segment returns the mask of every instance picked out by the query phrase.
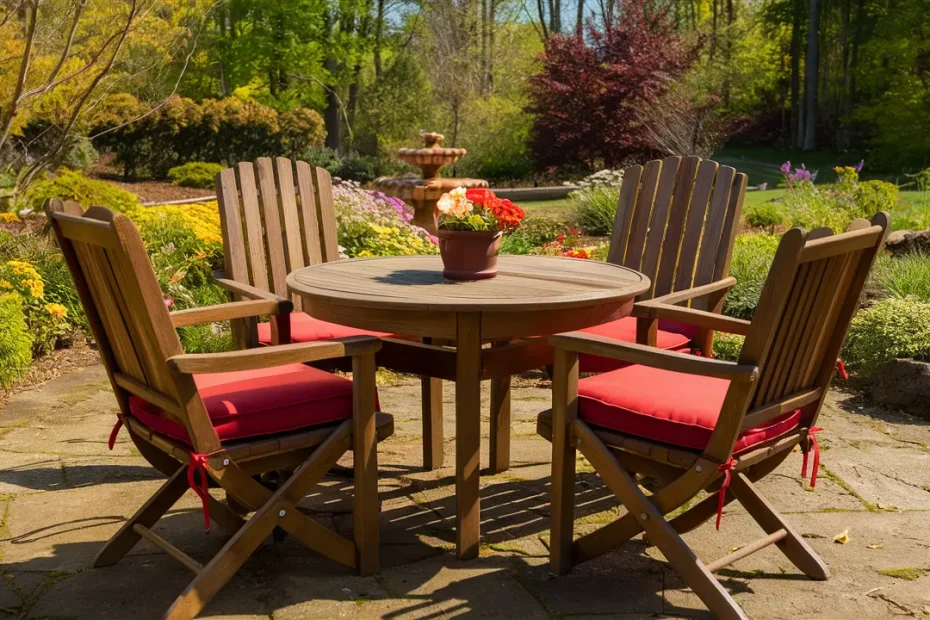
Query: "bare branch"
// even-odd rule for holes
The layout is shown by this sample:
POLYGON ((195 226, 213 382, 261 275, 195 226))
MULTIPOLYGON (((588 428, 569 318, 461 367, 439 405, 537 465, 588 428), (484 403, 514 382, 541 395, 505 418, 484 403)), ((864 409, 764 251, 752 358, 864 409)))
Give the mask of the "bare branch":
MULTIPOLYGON (((187 54, 174 86, 170 94, 154 107, 142 114, 136 117, 118 125, 101 131, 89 137, 93 139, 119 129, 149 116, 166 105, 170 98, 176 94, 179 88, 180 83, 188 68, 191 60, 197 48, 198 43, 209 15, 224 0, 216 0, 208 9, 201 18, 201 22, 190 49, 187 54)), ((102 100, 101 96, 88 110, 92 109, 102 100)), ((108 87, 106 92, 110 92, 108 87)))
MULTIPOLYGON (((75 13, 71 28, 64 48, 56 65, 47 78, 45 86, 39 89, 37 94, 44 94, 53 87, 52 83, 69 57, 77 28, 87 0, 79 0, 75 9, 75 13)), ((31 92, 24 95, 23 99, 31 95, 31 92)))
POLYGON ((33 0, 29 17, 27 28, 25 46, 15 87, 11 98, 9 107, 5 114, 0 127, 0 149, 4 145, 8 137, 12 122, 17 112, 21 94, 25 85, 29 69, 32 47, 35 37, 38 8, 38 0, 33 0))

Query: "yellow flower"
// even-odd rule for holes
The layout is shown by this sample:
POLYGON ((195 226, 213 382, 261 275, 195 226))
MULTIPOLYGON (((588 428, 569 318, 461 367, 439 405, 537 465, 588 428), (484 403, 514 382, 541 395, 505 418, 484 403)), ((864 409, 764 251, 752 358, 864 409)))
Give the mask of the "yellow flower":
POLYGON ((8 281, 6 280, 0 279, 0 289, 4 289, 8 290, 13 289, 13 285, 8 281))
POLYGON ((19 218, 16 214, 12 213, 0 213, 0 222, 5 223, 13 223, 20 222, 19 218))
POLYGON ((60 304, 54 303, 49 303, 45 305, 45 309, 48 313, 54 317, 59 320, 63 319, 67 314, 67 308, 60 304))
POLYGON ((32 297, 37 299, 43 297, 44 293, 44 283, 39 279, 30 279, 22 282, 22 283, 29 291, 32 297))

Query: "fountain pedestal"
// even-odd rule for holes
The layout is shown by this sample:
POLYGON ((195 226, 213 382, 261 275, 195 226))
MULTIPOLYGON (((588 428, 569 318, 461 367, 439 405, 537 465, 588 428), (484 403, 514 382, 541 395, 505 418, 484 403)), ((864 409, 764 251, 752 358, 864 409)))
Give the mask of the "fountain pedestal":
POLYGON ((442 167, 456 162, 467 154, 466 149, 454 148, 444 148, 439 145, 445 137, 437 133, 423 133, 425 148, 415 149, 403 148, 398 151, 399 158, 408 163, 419 167, 422 171, 422 179, 414 176, 380 177, 374 181, 375 187, 384 194, 402 199, 414 208, 415 213, 412 223, 425 229, 435 236, 437 231, 436 204, 443 194, 458 187, 475 188, 488 186, 487 180, 463 178, 443 178, 436 176, 442 167))

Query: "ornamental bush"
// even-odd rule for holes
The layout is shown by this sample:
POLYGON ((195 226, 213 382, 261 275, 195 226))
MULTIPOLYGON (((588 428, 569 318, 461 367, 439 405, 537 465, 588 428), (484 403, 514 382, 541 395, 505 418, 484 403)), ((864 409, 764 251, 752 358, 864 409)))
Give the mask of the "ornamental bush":
POLYGON ((57 198, 63 200, 74 200, 86 209, 92 206, 102 206, 114 211, 133 216, 141 209, 138 199, 134 194, 109 182, 85 177, 81 172, 61 168, 54 176, 32 183, 26 193, 26 200, 29 207, 35 211, 40 212, 44 209, 45 203, 49 198, 57 198))
POLYGON ((738 236, 735 241, 731 262, 730 275, 736 278, 737 283, 729 292, 725 298, 723 312, 737 318, 748 319, 752 318, 780 240, 778 236, 761 233, 751 233, 738 236))
POLYGON ((747 223, 754 227, 766 229, 770 234, 774 234, 776 226, 784 224, 786 219, 783 207, 777 201, 766 201, 766 202, 750 205, 744 209, 744 217, 747 223))
POLYGON ((183 165, 171 168, 168 172, 167 177, 173 184, 178 186, 202 189, 212 189, 215 185, 215 176, 226 168, 221 164, 202 162, 191 162, 183 165))
POLYGON ((887 298, 878 301, 871 306, 862 310, 853 318, 843 352, 843 359, 849 369, 865 375, 873 371, 882 363, 897 358, 930 359, 930 303, 912 296, 901 298, 887 298))
POLYGON ((187 98, 173 97, 161 108, 135 122, 123 125, 126 121, 139 115, 140 104, 131 95, 119 94, 106 97, 95 111, 92 123, 94 133, 105 131, 97 140, 99 146, 115 154, 115 163, 122 168, 125 176, 148 175, 162 179, 172 167, 189 162, 203 161, 220 162, 229 165, 239 161, 250 161, 262 156, 282 156, 293 157, 309 148, 322 145, 325 136, 324 121, 316 111, 297 107, 283 113, 255 101, 229 97, 220 100, 208 99, 197 102, 187 98))
POLYGON ((26 323, 20 296, 14 293, 0 294, 0 323, 3 327, 0 331, 0 387, 7 388, 23 377, 28 369, 32 358, 32 353, 33 340, 26 323))

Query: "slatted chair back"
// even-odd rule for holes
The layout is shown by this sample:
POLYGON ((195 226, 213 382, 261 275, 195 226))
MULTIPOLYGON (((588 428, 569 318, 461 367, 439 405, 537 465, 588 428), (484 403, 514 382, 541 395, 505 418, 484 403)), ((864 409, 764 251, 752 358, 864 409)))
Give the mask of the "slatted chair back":
POLYGON ((128 217, 100 207, 91 207, 85 214, 77 203, 51 199, 47 207, 51 224, 75 284, 123 413, 128 413, 128 394, 133 393, 165 405, 166 414, 188 426, 178 406, 177 387, 165 361, 170 357, 184 353, 139 233, 128 217))
MULTIPOLYGON (((285 281, 287 274, 302 267, 339 259, 331 176, 325 169, 312 167, 305 162, 280 157, 274 158, 262 157, 252 163, 242 162, 219 173, 215 179, 224 243, 226 277, 284 297, 289 297, 285 281)), ((295 311, 301 311, 301 298, 293 296, 295 311)))
MULTIPOLYGON (((653 287, 639 298, 648 299, 677 291, 708 284, 728 276, 732 249, 746 190, 747 176, 730 167, 696 157, 679 157, 675 156, 625 168, 607 261, 641 271, 650 278, 653 287)), ((691 305, 697 309, 708 310, 708 299, 697 299, 691 305)))
POLYGON ((830 229, 818 229, 808 233, 794 228, 784 235, 767 279, 739 360, 743 364, 755 365, 760 369, 756 387, 749 400, 749 411, 743 421, 742 430, 753 428, 789 411, 800 408, 805 412, 800 424, 804 427, 814 424, 821 401, 834 374, 838 356, 870 269, 883 243, 889 224, 888 214, 879 213, 870 222, 863 219, 854 221, 845 233, 834 235, 830 229))

